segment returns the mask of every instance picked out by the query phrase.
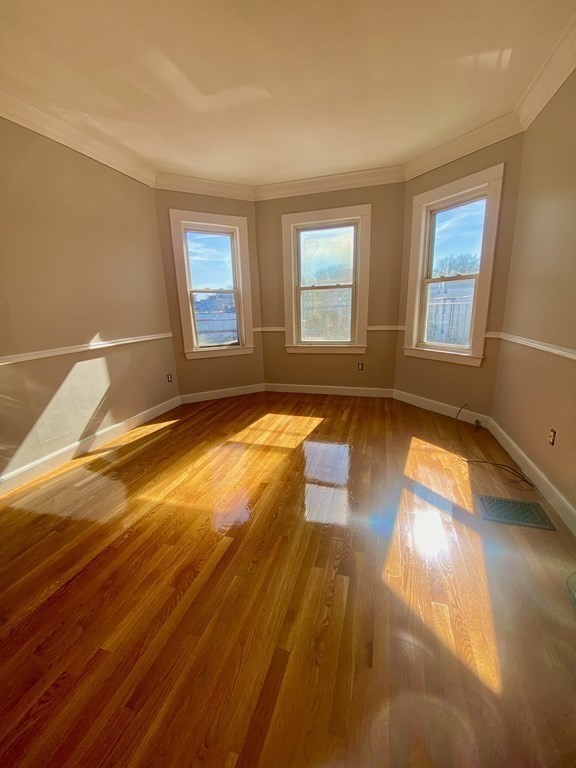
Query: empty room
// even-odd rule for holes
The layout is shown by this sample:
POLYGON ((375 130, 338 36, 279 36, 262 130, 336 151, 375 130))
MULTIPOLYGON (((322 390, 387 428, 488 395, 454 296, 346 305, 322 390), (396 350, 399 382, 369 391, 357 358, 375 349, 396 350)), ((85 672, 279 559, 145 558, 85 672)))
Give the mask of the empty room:
POLYGON ((487 0, 477 3, 214 0, 100 0, 22 0, 0 4, 0 767, 13 768, 576 768, 576 0, 487 0))

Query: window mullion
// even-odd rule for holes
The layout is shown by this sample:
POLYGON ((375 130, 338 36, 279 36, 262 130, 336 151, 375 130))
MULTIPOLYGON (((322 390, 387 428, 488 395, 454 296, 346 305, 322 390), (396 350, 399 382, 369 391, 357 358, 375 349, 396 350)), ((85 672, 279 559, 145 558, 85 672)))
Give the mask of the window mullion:
POLYGON ((434 277, 425 277, 424 282, 428 284, 442 282, 453 282, 463 280, 477 279, 479 273, 473 273, 469 274, 461 274, 448 276, 434 277))
POLYGON ((302 290, 332 290, 342 288, 352 288, 354 285, 353 281, 348 283, 340 283, 317 285, 299 285, 298 288, 302 290))
POLYGON ((198 289, 193 287, 189 288, 191 293, 203 293, 207 294, 220 293, 231 293, 236 292, 240 289, 235 288, 217 289, 198 289))

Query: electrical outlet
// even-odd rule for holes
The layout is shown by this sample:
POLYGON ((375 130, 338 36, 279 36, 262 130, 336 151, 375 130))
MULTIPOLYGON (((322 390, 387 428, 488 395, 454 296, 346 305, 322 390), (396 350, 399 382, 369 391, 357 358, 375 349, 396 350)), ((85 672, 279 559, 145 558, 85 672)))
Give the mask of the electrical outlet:
POLYGON ((555 429, 551 429, 549 435, 548 441, 551 446, 555 446, 556 435, 557 433, 555 429))
POLYGON ((167 376, 167 380, 170 384, 173 380, 173 377, 171 373, 168 373, 167 376))

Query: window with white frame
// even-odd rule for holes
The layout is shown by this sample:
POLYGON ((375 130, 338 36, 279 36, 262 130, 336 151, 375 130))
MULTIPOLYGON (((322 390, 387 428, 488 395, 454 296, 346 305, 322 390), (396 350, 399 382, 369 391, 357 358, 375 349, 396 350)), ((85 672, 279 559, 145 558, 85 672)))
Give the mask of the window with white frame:
POLYGON ((407 355, 479 366, 482 363, 503 171, 504 165, 499 165, 414 197, 413 210, 405 351, 407 355))
POLYGON ((371 205, 362 205, 343 208, 284 215, 282 219, 283 233, 286 331, 286 345, 288 352, 327 352, 364 353, 366 348, 371 205))
POLYGON ((172 210, 170 214, 177 283, 185 353, 187 359, 252 353, 254 349, 250 292, 250 281, 247 220, 242 217, 172 210))

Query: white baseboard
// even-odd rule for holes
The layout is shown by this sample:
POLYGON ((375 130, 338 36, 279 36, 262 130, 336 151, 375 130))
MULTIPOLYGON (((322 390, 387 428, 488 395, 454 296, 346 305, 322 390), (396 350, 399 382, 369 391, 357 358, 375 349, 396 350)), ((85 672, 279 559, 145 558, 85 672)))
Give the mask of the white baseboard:
MULTIPOLYGON (((545 474, 496 422, 493 418, 465 409, 461 413, 458 419, 470 423, 480 422, 482 426, 487 428, 518 465, 524 473, 534 484, 536 488, 560 516, 569 529, 576 535, 576 509, 553 484, 545 474)), ((398 400, 438 413, 454 418, 460 408, 394 389, 393 397, 398 400)))
MULTIPOLYGON (((525 473, 534 483, 537 489, 551 506, 556 510, 569 529, 576 535, 576 509, 553 484, 544 473, 492 418, 486 415, 465 409, 460 414, 459 419, 472 424, 478 422, 489 430, 525 473)), ((328 394, 355 396, 392 398, 433 412, 455 418, 459 410, 458 407, 395 389, 339 387, 304 385, 266 384, 266 391, 295 393, 328 394)))
MULTIPOLYGON (((419 396, 399 390, 393 390, 393 398, 400 401, 440 414, 455 418, 460 408, 455 406, 419 396)), ((481 426, 487 426, 490 420, 489 417, 483 414, 471 411, 466 408, 460 412, 459 420, 474 424, 478 421, 481 426)))
POLYGON ((551 506, 555 509, 569 529, 576 535, 576 509, 554 485, 544 473, 532 460, 497 423, 494 419, 489 419, 488 428, 495 438, 506 450, 525 474, 535 485, 537 489, 551 506))
POLYGON ((360 397, 365 397, 388 398, 392 397, 393 390, 384 388, 347 387, 343 386, 303 385, 276 383, 266 383, 265 390, 270 392, 291 393, 314 394, 351 396, 360 397))
MULTIPOLYGON (((398 390, 386 388, 350 387, 311 385, 301 385, 273 383, 242 386, 182 395, 171 399, 118 423, 97 431, 94 435, 87 437, 13 471, 0 475, 0 493, 4 493, 53 469, 88 450, 93 449, 180 405, 262 392, 317 394, 363 397, 392 398, 427 410, 454 418, 458 411, 458 407, 398 390)), ((460 420, 472 423, 478 421, 489 430, 531 480, 542 495, 558 513, 569 528, 576 536, 576 508, 571 504, 532 460, 492 418, 466 409, 460 415, 460 420)))
POLYGON ((0 493, 4 493, 39 476, 55 469, 62 464, 88 451, 96 448, 116 438, 162 414, 180 405, 182 399, 178 396, 119 422, 101 429, 95 433, 14 470, 0 475, 0 493))
POLYGON ((266 390, 266 385, 262 383, 201 392, 197 393, 185 394, 181 396, 181 404, 188 404, 237 396, 262 392, 266 390))
MULTIPOLYGON (((316 385, 302 385, 275 383, 266 383, 266 391, 288 393, 336 395, 360 397, 391 398, 434 412, 452 417, 456 417, 460 407, 449 405, 444 403, 390 388, 349 387, 316 385)), ((474 423, 478 420, 484 426, 488 426, 489 416, 468 410, 463 410, 459 418, 469 423, 474 423)))

